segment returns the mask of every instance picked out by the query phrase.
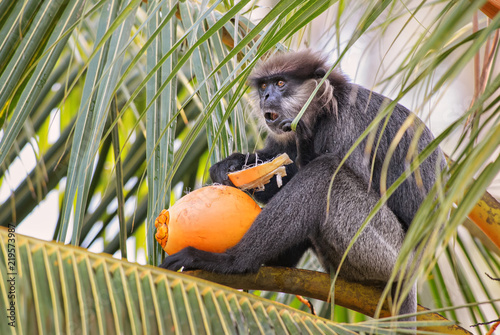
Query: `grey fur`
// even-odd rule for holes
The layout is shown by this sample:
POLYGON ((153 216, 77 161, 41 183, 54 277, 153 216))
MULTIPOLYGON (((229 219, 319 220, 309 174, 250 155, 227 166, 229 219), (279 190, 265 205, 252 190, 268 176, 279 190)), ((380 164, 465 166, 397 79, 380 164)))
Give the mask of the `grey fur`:
MULTIPOLYGON (((176 270, 184 266, 184 270, 199 269, 222 273, 237 273, 256 272, 261 265, 282 265, 293 266, 307 248, 312 247, 326 270, 336 269, 351 240, 379 198, 373 190, 368 192, 363 181, 347 168, 342 168, 334 180, 330 203, 328 219, 326 214, 329 182, 339 162, 336 156, 328 154, 315 159, 297 173, 267 204, 239 243, 224 253, 211 253, 189 247, 167 257, 161 267, 176 270)), ((383 206, 371 221, 359 237, 348 254, 345 264, 341 268, 340 277, 353 281, 370 284, 380 284, 388 281, 405 235, 404 231, 393 213, 387 206, 383 206)), ((416 309, 415 286, 400 311, 401 314, 415 313, 416 309)))
MULTIPOLYGON (((289 126, 316 86, 311 83, 318 83, 329 68, 322 56, 308 51, 279 54, 257 66, 250 78, 253 88, 253 105, 259 118, 264 119, 265 113, 271 110, 279 114, 277 122, 265 122, 271 131, 267 139, 266 147, 256 153, 263 159, 270 159, 285 151, 299 167, 316 157, 330 152, 338 157, 344 157, 352 145, 384 107, 390 102, 388 98, 347 81, 341 72, 334 70, 317 94, 318 98, 313 100, 300 122, 296 136, 292 136, 289 126), (259 93, 259 84, 263 81, 283 74, 278 71, 283 71, 290 79, 290 89, 294 94, 284 95, 267 104, 259 93), (304 148, 297 150, 297 142, 301 142, 304 148), (307 154, 305 161, 301 162, 301 154, 307 154)), ((365 184, 380 193, 380 180, 383 163, 390 145, 403 123, 411 115, 415 118, 413 124, 406 130, 390 160, 387 177, 387 188, 404 172, 409 163, 406 157, 417 129, 421 126, 423 130, 418 141, 418 152, 422 151, 434 138, 432 134, 422 121, 402 105, 398 104, 394 109, 380 140, 380 145, 377 150, 372 175, 371 165, 383 122, 379 127, 375 141, 368 156, 365 152, 367 142, 366 138, 355 150, 346 161, 346 165, 367 183, 365 184)), ((419 166, 419 173, 422 177, 422 185, 418 184, 412 174, 388 200, 388 206, 395 214, 406 231, 421 203, 435 182, 436 170, 443 170, 446 165, 442 151, 438 149, 419 166)), ((227 173, 241 168, 241 154, 236 153, 210 168, 210 173, 213 181, 232 186, 227 177, 227 173)), ((257 192, 253 195, 263 203, 267 202, 278 190, 271 181, 264 192, 257 192)), ((297 166, 288 166, 287 171, 289 177, 284 180, 285 184, 296 173, 297 166)), ((256 160, 251 154, 249 161, 256 160)))
MULTIPOLYGON (((294 266, 307 248, 313 248, 326 270, 336 269, 349 243, 380 197, 380 178, 382 165, 392 140, 411 112, 399 104, 395 108, 383 134, 376 154, 372 181, 370 181, 371 164, 375 151, 372 147, 368 159, 365 154, 366 138, 347 160, 334 180, 328 216, 327 211, 328 188, 332 175, 351 146, 388 102, 388 98, 347 81, 340 72, 334 70, 323 85, 299 122, 295 133, 291 132, 291 123, 329 67, 320 55, 307 52, 279 54, 257 66, 249 80, 254 89, 254 108, 270 129, 265 148, 249 155, 235 153, 210 168, 212 181, 232 186, 227 177, 228 172, 239 170, 247 162, 252 163, 256 158, 268 160, 286 151, 295 164, 286 166, 288 176, 283 179, 284 186, 279 190, 272 180, 262 192, 254 192, 254 197, 267 205, 238 244, 224 253, 216 254, 188 248, 166 258, 161 266, 170 269, 201 269, 223 273, 256 272, 262 264, 271 265, 294 266)), ((391 274, 407 229, 423 199, 435 182, 435 171, 444 168, 444 156, 438 148, 420 167, 423 185, 419 186, 413 176, 404 182, 371 221, 355 243, 341 269, 340 276, 352 281, 386 283, 391 274)), ((416 129, 423 126, 423 131, 418 143, 419 152, 433 140, 431 133, 417 117, 413 124, 403 135, 390 161, 387 188, 402 174, 408 164, 406 157, 416 129)), ((402 314, 416 312, 416 290, 414 286, 400 310, 402 314)))

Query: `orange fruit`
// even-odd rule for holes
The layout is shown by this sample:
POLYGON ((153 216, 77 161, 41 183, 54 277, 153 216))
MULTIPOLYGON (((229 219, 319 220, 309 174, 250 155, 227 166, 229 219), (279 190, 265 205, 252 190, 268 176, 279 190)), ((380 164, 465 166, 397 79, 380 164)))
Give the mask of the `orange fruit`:
POLYGON ((228 174, 230 181, 237 187, 243 190, 254 189, 263 190, 265 183, 266 185, 275 174, 278 178, 278 187, 281 187, 281 178, 286 176, 286 171, 284 166, 293 162, 286 153, 284 153, 270 161, 248 168, 228 174))
POLYGON ((155 237, 167 254, 171 255, 188 246, 207 251, 220 253, 237 244, 249 228, 261 210, 257 203, 248 195, 237 188, 221 185, 213 185, 200 188, 187 194, 167 210, 163 210, 154 222, 157 229, 155 237))

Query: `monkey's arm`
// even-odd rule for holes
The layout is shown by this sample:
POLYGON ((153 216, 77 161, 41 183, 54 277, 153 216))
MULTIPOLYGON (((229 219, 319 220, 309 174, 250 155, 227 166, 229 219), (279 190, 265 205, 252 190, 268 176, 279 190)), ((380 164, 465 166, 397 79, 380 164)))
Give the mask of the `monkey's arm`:
POLYGON ((297 156, 296 163, 300 169, 302 168, 319 156, 315 151, 314 146, 314 135, 312 130, 304 121, 300 120, 297 125, 296 132, 296 136, 297 156))
POLYGON ((310 183, 316 176, 317 170, 303 169, 286 185, 271 200, 258 216, 250 228, 237 245, 223 253, 211 253, 191 248, 186 248, 177 253, 166 257, 161 267, 176 271, 183 266, 185 270, 198 269, 221 273, 235 273, 256 272, 262 264, 273 265, 292 266, 296 264, 302 255, 310 246, 310 237, 318 228, 318 224, 324 221, 320 217, 324 217, 326 204, 326 194, 316 188, 326 188, 324 180, 304 188, 302 183, 310 183))
MULTIPOLYGON (((261 265, 294 266, 309 247, 310 243, 308 238, 310 230, 314 227, 314 223, 304 220, 295 220, 291 222, 290 214, 294 210, 287 206, 272 204, 279 196, 275 196, 264 209, 238 244, 224 253, 212 253, 189 247, 165 258, 160 267, 176 271, 182 267, 186 270, 200 269, 220 273, 240 273, 257 272, 261 265)), ((285 193, 281 191, 278 195, 285 193)))

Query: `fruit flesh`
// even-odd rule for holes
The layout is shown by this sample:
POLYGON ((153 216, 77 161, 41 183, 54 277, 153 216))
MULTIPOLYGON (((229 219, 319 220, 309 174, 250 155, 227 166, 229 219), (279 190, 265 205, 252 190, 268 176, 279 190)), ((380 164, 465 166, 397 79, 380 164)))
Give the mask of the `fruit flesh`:
POLYGON ((265 184, 269 183, 270 179, 276 174, 278 178, 278 187, 281 187, 281 178, 286 176, 286 170, 284 166, 285 165, 292 163, 292 161, 286 153, 281 155, 268 162, 245 169, 228 174, 230 181, 237 187, 243 190, 252 189, 263 190, 265 184))
POLYGON ((168 237, 168 231, 169 215, 170 217, 168 210, 164 209, 163 209, 156 219, 155 222, 155 226, 157 229, 157 231, 155 235, 156 240, 159 242, 163 249, 165 249, 167 243, 168 237))

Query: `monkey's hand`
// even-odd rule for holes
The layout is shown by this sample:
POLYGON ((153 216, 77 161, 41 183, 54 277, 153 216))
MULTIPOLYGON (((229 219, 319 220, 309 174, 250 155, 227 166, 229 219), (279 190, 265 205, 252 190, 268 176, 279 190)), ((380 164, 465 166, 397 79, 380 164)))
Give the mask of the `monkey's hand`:
POLYGON ((159 267, 174 271, 177 271, 181 269, 186 270, 194 270, 199 268, 196 265, 196 258, 194 254, 196 249, 192 247, 187 247, 174 254, 167 256, 159 267))
POLYGON ((234 186, 232 182, 229 180, 228 175, 229 173, 241 170, 247 159, 247 155, 239 153, 234 153, 222 161, 221 161, 211 166, 209 170, 210 175, 212 182, 230 186, 234 186))
MULTIPOLYGON (((296 127, 295 132, 296 132, 298 137, 302 139, 312 140, 313 136, 312 130, 308 127, 303 119, 300 119, 296 127)), ((291 119, 285 119, 280 122, 279 127, 283 132, 288 132, 292 131, 292 127, 291 127, 294 119, 290 118, 291 119)))
POLYGON ((182 268, 185 271, 198 269, 208 271, 220 273, 236 273, 245 272, 234 268, 235 263, 234 261, 234 257, 226 253, 213 253, 201 250, 191 247, 186 247, 178 252, 166 257, 160 267, 168 270, 177 271, 182 268))
POLYGON ((280 122, 278 126, 278 128, 282 130, 284 132, 290 132, 292 131, 292 127, 291 126, 294 119, 292 118, 288 118, 290 119, 285 119, 280 122))

